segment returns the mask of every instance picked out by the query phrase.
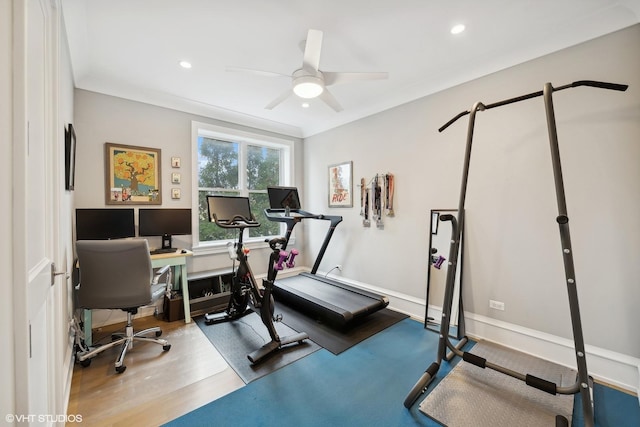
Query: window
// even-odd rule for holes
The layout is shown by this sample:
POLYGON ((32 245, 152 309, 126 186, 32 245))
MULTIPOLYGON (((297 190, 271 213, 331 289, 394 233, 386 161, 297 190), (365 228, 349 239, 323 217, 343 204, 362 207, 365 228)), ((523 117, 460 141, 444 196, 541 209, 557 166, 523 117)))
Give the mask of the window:
POLYGON ((259 228, 245 229, 245 239, 263 242, 265 237, 282 234, 281 224, 268 221, 263 212, 269 206, 267 186, 290 185, 293 169, 292 161, 293 142, 286 140, 197 122, 193 122, 192 127, 194 171, 193 170, 194 210, 198 216, 198 232, 193 235, 193 248, 215 247, 225 245, 227 241, 237 238, 237 231, 222 228, 209 221, 206 200, 206 195, 225 195, 249 197, 252 213, 261 224, 259 228))

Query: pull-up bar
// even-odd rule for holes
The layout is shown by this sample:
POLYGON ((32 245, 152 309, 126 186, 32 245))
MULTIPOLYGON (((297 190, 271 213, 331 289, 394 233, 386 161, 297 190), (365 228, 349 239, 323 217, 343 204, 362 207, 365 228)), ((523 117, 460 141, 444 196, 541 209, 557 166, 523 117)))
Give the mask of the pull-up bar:
MULTIPOLYGON (((404 403, 405 407, 410 408, 435 377, 443 361, 450 361, 455 355, 483 369, 488 368, 525 382, 529 386, 554 394, 581 394, 585 427, 594 427, 592 391, 592 380, 587 371, 585 348, 580 316, 569 226, 560 159, 555 116, 552 97, 553 92, 580 86, 587 86, 618 91, 626 91, 628 85, 586 80, 580 80, 554 89, 550 82, 544 85, 543 90, 490 104, 474 103, 472 109, 460 113, 440 128, 440 133, 461 117, 469 114, 469 120, 460 194, 458 212, 464 212, 474 127, 477 112, 541 96, 544 100, 558 210, 557 221, 559 228, 572 327, 578 375, 576 383, 570 386, 560 387, 550 381, 527 374, 514 371, 463 350, 464 340, 455 345, 449 340, 449 322, 453 300, 455 276, 462 228, 453 216, 440 219, 451 221, 452 227, 448 261, 449 265, 447 272, 442 315, 436 361, 431 364, 411 390, 404 403), (451 357, 445 353, 448 347, 452 352, 451 357)), ((556 419, 556 425, 566 425, 567 419, 560 414, 556 419)))
MULTIPOLYGON (((581 86, 588 86, 619 91, 626 91, 628 85, 604 82, 589 80, 581 80, 562 86, 553 89, 554 92, 570 88, 581 86)), ((485 110, 510 104, 541 96, 543 95, 543 91, 539 91, 486 105, 485 104, 483 109, 485 110)), ((460 113, 454 117, 437 130, 442 133, 449 126, 459 119, 471 113, 467 110, 460 113)))

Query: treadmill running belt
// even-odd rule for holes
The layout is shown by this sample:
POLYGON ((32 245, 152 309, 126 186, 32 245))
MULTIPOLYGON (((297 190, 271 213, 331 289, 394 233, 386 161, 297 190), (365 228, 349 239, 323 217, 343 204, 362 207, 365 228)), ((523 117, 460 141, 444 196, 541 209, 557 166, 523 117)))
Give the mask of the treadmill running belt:
POLYGON ((304 313, 337 326, 343 327, 354 320, 368 315, 386 307, 389 300, 384 296, 379 295, 330 279, 306 273, 300 275, 277 280, 273 290, 274 298, 304 313))

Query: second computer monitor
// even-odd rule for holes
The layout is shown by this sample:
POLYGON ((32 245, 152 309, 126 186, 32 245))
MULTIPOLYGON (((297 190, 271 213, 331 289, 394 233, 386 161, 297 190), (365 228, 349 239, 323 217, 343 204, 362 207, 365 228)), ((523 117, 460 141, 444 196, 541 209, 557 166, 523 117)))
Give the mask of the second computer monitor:
POLYGON ((160 208, 156 209, 141 209, 139 211, 139 236, 162 236, 162 248, 165 249, 171 248, 171 237, 174 235, 188 235, 192 234, 192 228, 191 209, 186 209, 174 208, 164 209, 160 208))

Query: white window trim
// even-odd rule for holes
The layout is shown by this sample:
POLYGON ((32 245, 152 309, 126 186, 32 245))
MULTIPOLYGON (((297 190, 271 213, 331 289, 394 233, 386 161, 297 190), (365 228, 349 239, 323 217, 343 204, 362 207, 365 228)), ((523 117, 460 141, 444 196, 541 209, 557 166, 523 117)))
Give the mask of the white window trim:
MULTIPOLYGON (((194 232, 192 236, 192 249, 195 255, 202 254, 214 254, 227 252, 227 244, 230 240, 204 243, 199 242, 199 208, 198 203, 199 197, 198 137, 202 135, 216 139, 266 146, 276 148, 285 148, 281 161, 283 165, 290 165, 281 169, 280 181, 285 185, 294 185, 293 179, 295 175, 294 154, 295 145, 293 140, 266 135, 202 122, 192 121, 192 131, 191 135, 192 141, 192 192, 192 228, 194 232)), ((250 249, 260 248, 268 246, 262 238, 246 239, 245 244, 250 249)), ((245 160, 241 158, 238 163, 240 168, 245 160)), ((239 182, 240 187, 245 189, 245 182, 239 182)), ((292 235, 291 244, 296 240, 292 235)), ((242 173, 241 180, 245 179, 242 173)))

